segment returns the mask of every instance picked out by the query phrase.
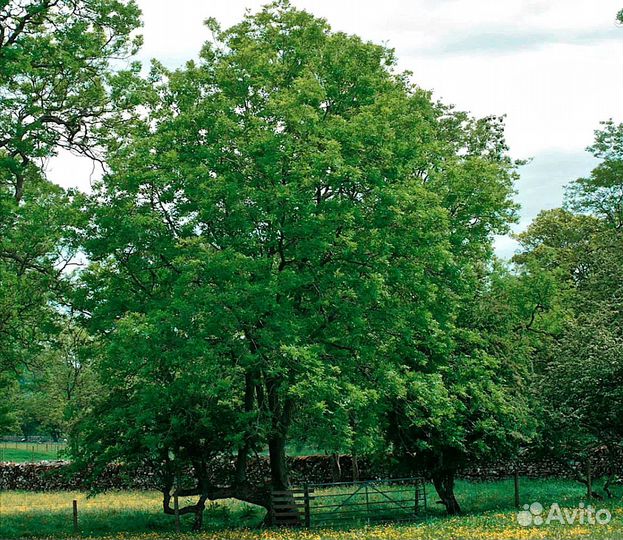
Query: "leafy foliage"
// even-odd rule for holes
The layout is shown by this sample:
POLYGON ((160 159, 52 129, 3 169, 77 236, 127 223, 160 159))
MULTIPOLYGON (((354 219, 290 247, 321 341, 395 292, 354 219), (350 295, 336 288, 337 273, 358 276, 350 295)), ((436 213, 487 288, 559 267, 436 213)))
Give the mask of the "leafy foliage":
POLYGON ((11 186, 17 201, 23 197, 25 180, 40 172, 35 160, 53 155, 60 146, 90 154, 93 148, 92 133, 109 107, 105 80, 110 60, 132 53, 140 42, 137 38, 129 40, 128 36, 138 25, 139 12, 134 2, 81 0, 10 0, 2 3, 0 11, 0 79, 2 83, 0 97, 0 183, 11 186))
MULTIPOLYGON (((530 264, 534 271, 547 272, 558 284, 551 298, 559 313, 565 312, 564 324, 559 326, 548 346, 541 354, 541 372, 549 422, 559 428, 545 433, 544 439, 551 449, 566 459, 583 458, 594 448, 604 446, 611 454, 620 446, 623 433, 621 423, 621 340, 623 327, 620 309, 622 301, 620 271, 623 247, 620 224, 620 195, 623 184, 622 125, 606 122, 603 129, 596 132, 596 143, 588 149, 603 160, 592 172, 589 178, 581 178, 570 184, 567 193, 567 210, 556 210, 542 213, 525 233, 519 236, 526 250, 517 260, 525 265, 530 264)), ((546 309, 544 317, 550 316, 546 309)))
POLYGON ((509 406, 513 377, 521 370, 519 358, 507 371, 470 311, 484 301, 493 234, 504 232, 513 216, 514 163, 506 156, 502 123, 496 118, 475 119, 436 102, 397 71, 392 50, 331 30, 326 22, 279 1, 225 31, 209 20, 215 39, 204 46, 199 63, 174 72, 154 63, 148 86, 135 78, 117 90, 139 106, 133 120, 122 123, 110 138, 108 159, 111 169, 87 206, 93 217, 83 243, 92 264, 82 277, 83 299, 91 328, 101 334, 106 349, 97 370, 105 383, 102 398, 77 426, 75 454, 82 462, 101 466, 118 459, 137 464, 146 459, 159 468, 167 495, 176 475, 192 466, 187 492, 201 495, 194 509, 200 516, 204 500, 233 493, 218 491, 202 473, 205 461, 215 454, 235 452, 239 465, 231 487, 240 498, 259 500, 245 491, 245 467, 249 454, 268 445, 273 488, 288 486, 285 444, 290 435, 333 452, 347 449, 369 454, 382 449, 386 419, 400 411, 400 422, 413 439, 413 447, 395 450, 413 452, 419 447, 465 454, 463 462, 490 451, 512 431, 520 437, 523 400, 509 406), (420 422, 432 422, 439 431, 421 431, 420 422))
POLYGON ((63 327, 66 313, 59 310, 59 304, 67 303, 69 285, 66 272, 76 260, 75 234, 81 223, 81 215, 75 210, 81 195, 67 192, 45 180, 44 160, 55 154, 61 147, 93 156, 96 135, 110 109, 107 82, 111 59, 133 52, 140 41, 129 37, 138 24, 138 11, 135 4, 112 0, 8 0, 0 3, 0 283, 0 368, 19 377, 63 327))

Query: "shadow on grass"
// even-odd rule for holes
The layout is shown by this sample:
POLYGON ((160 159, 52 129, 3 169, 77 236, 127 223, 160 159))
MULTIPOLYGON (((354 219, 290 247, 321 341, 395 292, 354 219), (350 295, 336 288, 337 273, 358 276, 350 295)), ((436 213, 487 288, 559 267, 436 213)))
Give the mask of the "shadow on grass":
MULTIPOLYGON (((108 536, 120 533, 128 534, 149 533, 175 533, 175 517, 166 515, 157 506, 143 509, 124 509, 120 507, 111 507, 104 502, 98 507, 97 497, 79 505, 79 531, 82 536, 108 536)), ((73 522, 72 500, 69 495, 65 506, 48 509, 44 507, 20 510, 12 514, 5 504, 0 515, 0 538, 5 539, 42 537, 53 538, 74 536, 73 522)), ((204 514, 204 530, 213 531, 241 528, 257 528, 265 515, 265 509, 236 501, 223 501, 208 504, 204 514)), ((190 531, 194 515, 180 516, 182 531, 190 531)))
MULTIPOLYGON (((159 494, 154 492, 115 492, 88 499, 81 493, 52 493, 0 492, 0 538, 6 539, 46 537, 60 538, 73 536, 72 499, 79 498, 79 527, 81 535, 94 537, 150 533, 167 537, 175 533, 175 518, 163 514, 159 494)), ((446 518, 443 506, 435 503, 438 499, 431 485, 427 486, 427 512, 416 519, 414 524, 443 528, 455 523, 475 524, 489 520, 501 526, 512 525, 515 512, 513 480, 509 479, 495 482, 457 482, 456 494, 464 513, 456 518, 446 518)), ((243 529, 258 529, 265 514, 265 509, 235 500, 208 503, 204 516, 204 529, 209 532, 243 529)), ((565 507, 576 507, 581 502, 585 502, 585 488, 574 481, 554 479, 532 480, 521 478, 520 483, 521 504, 540 502, 545 508, 555 502, 565 507)), ((367 519, 334 523, 326 527, 335 530, 351 529, 367 525, 367 519)), ((607 501, 594 501, 595 506, 620 510, 621 500, 618 486, 615 499, 607 501)), ((181 516, 182 531, 190 532, 193 516, 181 516)))

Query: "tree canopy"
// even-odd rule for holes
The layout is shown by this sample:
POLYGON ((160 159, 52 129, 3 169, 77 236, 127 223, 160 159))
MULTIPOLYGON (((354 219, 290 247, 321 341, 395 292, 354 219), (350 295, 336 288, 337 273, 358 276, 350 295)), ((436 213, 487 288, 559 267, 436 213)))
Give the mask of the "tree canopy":
MULTIPOLYGON (((265 486, 247 486, 245 467, 250 454, 268 445, 273 489, 287 487, 286 443, 291 432, 305 432, 326 447, 369 453, 379 449, 392 417, 415 439, 413 448, 395 447, 397 453, 436 448, 461 451, 464 460, 475 459, 519 427, 506 421, 491 424, 502 409, 518 418, 508 401, 515 364, 502 373, 470 313, 488 286, 493 234, 505 232, 514 215, 513 192, 514 164, 507 155, 499 118, 476 119, 437 102, 396 69, 394 51, 330 29, 327 22, 279 1, 226 30, 208 20, 214 38, 203 47, 200 61, 173 72, 155 62, 147 85, 135 81, 122 90, 141 111, 115 129, 107 157, 110 169, 86 207, 92 216, 83 244, 92 265, 82 278, 82 296, 90 327, 104 339, 105 352, 98 368, 107 385, 95 406, 97 419, 85 415, 74 452, 86 462, 104 464, 120 459, 138 466, 148 461, 162 475, 165 509, 176 474, 193 467, 185 494, 198 494, 200 502, 187 509, 200 515, 206 499, 232 496, 267 505, 265 486), (222 453, 236 454, 236 474, 226 489, 210 482, 205 462, 222 453), (464 440, 466 428, 476 440, 487 430, 494 438, 474 452, 464 440), (422 420, 434 424, 452 418, 436 435, 420 430, 422 420), (483 416, 473 429, 473 413, 483 416), (400 405, 408 397, 409 411, 400 405)), ((451 462, 441 473, 454 476, 458 462, 451 462)), ((449 511, 459 509, 447 498, 449 511)))
MULTIPOLYGON (((555 453, 567 460, 583 458, 596 448, 606 449, 612 476, 615 456, 621 445, 621 385, 623 320, 619 309, 623 300, 620 272, 623 249, 621 223, 621 197, 623 186, 623 125, 608 121, 595 133, 595 143, 588 149, 601 161, 593 170, 588 178, 580 178, 570 183, 566 192, 566 208, 542 212, 524 233, 519 236, 524 251, 515 259, 534 274, 545 273, 555 284, 550 295, 550 304, 542 309, 544 318, 551 318, 553 313, 562 323, 553 326, 553 335, 539 356, 546 411, 550 422, 560 428, 544 432, 545 441, 555 453)), ((610 496, 608 479, 604 488, 610 496)))
POLYGON ((68 294, 68 270, 76 260, 77 245, 74 241, 82 218, 73 203, 82 196, 64 190, 48 181, 45 174, 45 162, 62 148, 96 157, 100 132, 111 113, 110 85, 107 81, 111 73, 111 62, 134 51, 140 40, 130 36, 139 23, 139 13, 135 3, 112 0, 8 0, 0 3, 0 284, 0 368, 10 389, 25 370, 35 364, 35 359, 64 327, 68 309, 59 309, 60 304, 66 303, 68 294))
POLYGON ((95 152, 95 135, 109 108, 106 82, 110 63, 116 57, 132 53, 139 41, 129 35, 138 24, 138 11, 135 4, 115 1, 40 0, 35 2, 13 0, 0 4, 0 274, 3 285, 0 293, 0 357, 5 365, 16 368, 16 356, 30 356, 29 346, 39 341, 36 334, 46 330, 46 321, 55 317, 50 305, 60 285, 59 278, 73 257, 71 248, 72 228, 80 222, 70 205, 73 195, 48 182, 43 171, 44 160, 63 148, 91 154, 95 152))

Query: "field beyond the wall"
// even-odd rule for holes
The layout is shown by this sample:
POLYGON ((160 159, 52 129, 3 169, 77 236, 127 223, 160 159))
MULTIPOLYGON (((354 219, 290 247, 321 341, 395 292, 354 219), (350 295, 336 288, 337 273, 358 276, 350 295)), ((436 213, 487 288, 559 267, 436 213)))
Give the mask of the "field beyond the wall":
POLYGON ((57 443, 51 442, 47 443, 35 442, 16 442, 0 441, 0 462, 8 462, 19 463, 49 461, 63 459, 66 446, 64 443, 57 443))
MULTIPOLYGON (((233 500, 210 503, 205 511, 204 532, 190 534, 191 518, 182 516, 182 534, 176 534, 174 517, 163 515, 160 494, 156 492, 112 492, 89 498, 83 493, 72 492, 42 493, 20 492, 0 492, 0 539, 29 538, 72 538, 77 536, 73 531, 72 501, 77 499, 79 535, 83 538, 111 539, 129 538, 158 540, 168 538, 267 540, 341 540, 378 539, 397 540, 474 538, 478 539, 623 538, 623 506, 620 487, 610 501, 592 501, 594 509, 606 509, 613 518, 605 525, 580 523, 578 512, 573 524, 552 523, 523 526, 518 523, 517 511, 514 507, 513 481, 479 482, 458 481, 456 493, 465 513, 460 516, 446 518, 431 486, 428 492, 428 513, 414 522, 402 524, 345 523, 333 529, 261 529, 260 524, 264 513, 263 509, 233 500)), ((544 519, 551 505, 556 502, 570 517, 586 503, 582 486, 567 480, 536 480, 520 479, 522 503, 540 503, 544 509, 541 515, 544 519)))

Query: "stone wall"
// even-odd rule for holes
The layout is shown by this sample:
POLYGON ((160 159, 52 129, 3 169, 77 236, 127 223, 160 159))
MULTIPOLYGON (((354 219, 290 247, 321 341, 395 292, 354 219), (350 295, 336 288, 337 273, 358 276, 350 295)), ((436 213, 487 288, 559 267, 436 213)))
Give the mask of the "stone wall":
MULTIPOLYGON (((69 476, 67 462, 45 462, 44 463, 0 464, 0 490, 60 491, 65 490, 85 490, 91 487, 81 475, 69 476)), ((314 455, 290 459, 292 484, 313 483, 346 482, 352 480, 352 461, 349 455, 340 456, 339 465, 330 456, 314 455)), ((110 466, 98 479, 95 487, 102 489, 150 489, 157 488, 153 475, 148 471, 130 476, 125 475, 120 466, 110 466)), ((556 477, 572 477, 572 471, 558 462, 550 460, 541 460, 522 463, 516 465, 519 475, 533 478, 556 477)), ((515 465, 500 463, 487 466, 475 466, 461 472, 460 477, 476 481, 496 480, 508 477, 514 473, 515 465)), ((249 463, 248 477, 254 484, 262 484, 268 481, 270 474, 267 458, 259 458, 249 463)), ((391 476, 389 469, 360 459, 359 470, 361 480, 386 478, 391 476)), ((233 462, 221 461, 213 465, 213 480, 217 483, 224 483, 233 469, 233 462)), ((603 474, 598 461, 593 467, 595 477, 603 474)))

